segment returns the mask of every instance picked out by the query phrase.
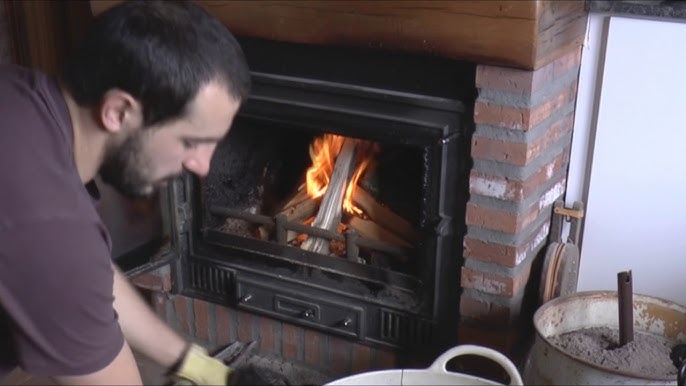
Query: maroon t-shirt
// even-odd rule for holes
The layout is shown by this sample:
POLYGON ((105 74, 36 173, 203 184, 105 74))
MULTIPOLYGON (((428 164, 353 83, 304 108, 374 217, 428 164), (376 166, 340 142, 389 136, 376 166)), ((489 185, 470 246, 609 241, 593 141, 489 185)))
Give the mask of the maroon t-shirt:
POLYGON ((111 245, 109 236, 77 171, 73 153, 73 134, 68 110, 55 78, 29 70, 6 65, 0 67, 0 377, 18 365, 31 374, 43 376, 88 374, 103 368, 113 360, 123 346, 123 337, 113 306, 113 272, 110 256, 111 245))

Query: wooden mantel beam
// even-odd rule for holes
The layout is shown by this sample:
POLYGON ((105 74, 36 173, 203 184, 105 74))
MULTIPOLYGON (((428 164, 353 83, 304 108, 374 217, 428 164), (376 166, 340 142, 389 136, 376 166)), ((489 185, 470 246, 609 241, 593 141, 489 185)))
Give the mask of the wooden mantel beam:
MULTIPOLYGON (((568 49, 582 44, 586 26, 586 14, 583 0, 420 0, 416 1, 396 0, 345 0, 239 1, 195 0, 226 24, 234 34, 297 43, 367 47, 421 53, 486 64, 493 64, 533 70, 546 64, 568 49)), ((95 0, 90 2, 94 13, 100 13, 120 0, 95 0)))

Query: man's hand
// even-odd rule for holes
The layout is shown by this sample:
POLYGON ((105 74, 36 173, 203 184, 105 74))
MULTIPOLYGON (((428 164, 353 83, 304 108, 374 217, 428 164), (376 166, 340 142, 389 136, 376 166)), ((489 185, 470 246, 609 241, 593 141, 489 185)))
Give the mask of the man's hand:
POLYGON ((233 371, 221 361, 210 356, 204 348, 196 344, 191 344, 183 358, 177 369, 172 375, 172 379, 178 384, 207 385, 227 385, 233 371))

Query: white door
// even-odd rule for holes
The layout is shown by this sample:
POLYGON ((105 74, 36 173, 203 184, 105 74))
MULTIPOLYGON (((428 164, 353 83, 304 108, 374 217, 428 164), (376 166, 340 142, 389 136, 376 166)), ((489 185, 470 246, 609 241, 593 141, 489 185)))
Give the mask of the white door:
POLYGON ((617 289, 617 272, 632 270, 634 292, 660 297, 686 305, 686 23, 615 17, 609 17, 609 29, 603 30, 608 18, 596 15, 588 26, 591 35, 583 57, 567 200, 568 204, 576 200, 585 201, 587 208, 582 243, 578 290, 617 289), (606 38, 606 43, 603 62, 603 42, 606 38))

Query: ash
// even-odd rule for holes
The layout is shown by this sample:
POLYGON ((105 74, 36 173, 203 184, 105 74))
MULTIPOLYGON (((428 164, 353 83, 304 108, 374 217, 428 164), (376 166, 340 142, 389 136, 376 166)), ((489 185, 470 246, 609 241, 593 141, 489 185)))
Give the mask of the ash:
POLYGON ((653 379, 676 379, 677 369, 670 358, 671 349, 678 343, 674 340, 653 334, 641 332, 634 332, 634 340, 621 347, 616 348, 619 342, 619 330, 606 327, 594 327, 575 331, 548 338, 551 343, 571 355, 580 359, 608 369, 634 374, 653 379))
POLYGON ((255 355, 247 359, 244 367, 250 369, 259 375, 259 380, 256 382, 245 381, 236 384, 256 385, 254 384, 275 385, 323 385, 334 380, 334 378, 328 375, 298 363, 286 361, 279 357, 264 355, 263 356, 255 355))

